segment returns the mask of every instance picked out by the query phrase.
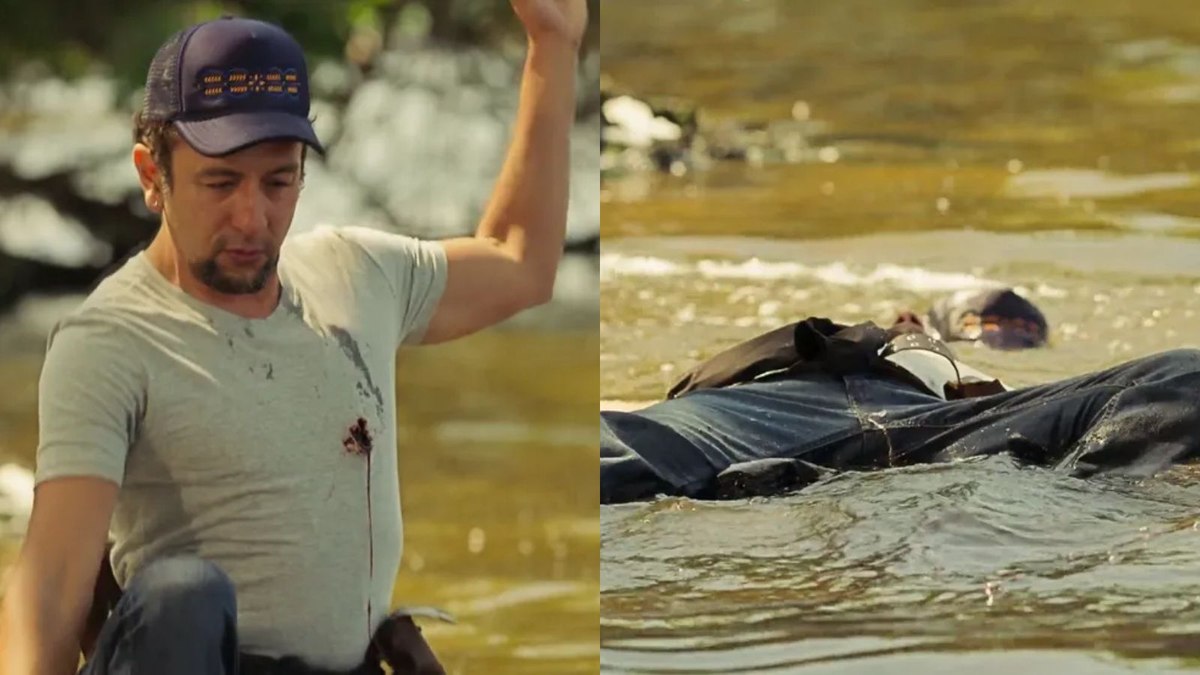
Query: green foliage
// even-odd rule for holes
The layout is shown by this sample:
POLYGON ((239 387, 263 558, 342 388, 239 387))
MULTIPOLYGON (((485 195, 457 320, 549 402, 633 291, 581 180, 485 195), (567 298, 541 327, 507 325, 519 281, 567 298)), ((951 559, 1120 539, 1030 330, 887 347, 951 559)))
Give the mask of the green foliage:
MULTIPOLYGON (((506 0, 174 0, 39 0, 21 3, 5 0, 0 27, 0 79, 8 79, 25 64, 42 63, 55 73, 71 78, 99 68, 114 75, 126 91, 139 87, 155 50, 171 34, 186 25, 228 14, 258 18, 282 25, 300 41, 311 61, 323 58, 341 58, 353 33, 365 30, 383 36, 387 47, 397 40, 465 44, 490 44, 521 39, 522 31, 506 0)), ((599 20, 599 0, 589 0, 593 17, 590 44, 595 47, 599 20)))

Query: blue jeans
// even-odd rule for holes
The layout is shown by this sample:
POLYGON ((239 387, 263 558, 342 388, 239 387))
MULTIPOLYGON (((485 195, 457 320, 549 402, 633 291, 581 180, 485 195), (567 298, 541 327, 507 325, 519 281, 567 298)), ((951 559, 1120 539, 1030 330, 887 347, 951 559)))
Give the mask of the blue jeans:
POLYGON ((1056 382, 978 398, 945 401, 886 376, 871 374, 843 376, 815 373, 759 381, 723 389, 698 391, 633 412, 601 412, 601 502, 610 503, 649 499, 661 494, 708 498, 770 494, 802 486, 828 470, 866 470, 1008 452, 1026 462, 1054 466, 1079 477, 1106 471, 1147 476, 1174 463, 1200 457, 1200 350, 1175 350, 1128 362, 1108 369, 1056 382))
POLYGON ((150 562, 134 576, 101 631, 93 654, 81 671, 81 675, 131 675, 137 673, 169 673, 173 675, 234 675, 238 673, 238 642, 236 630, 236 601, 233 583, 216 565, 196 557, 173 557, 150 562))
POLYGON ((406 664, 413 672, 445 674, 410 619, 395 619, 407 615, 400 611, 384 621, 374 639, 382 644, 379 651, 369 647, 362 663, 349 671, 333 671, 313 666, 294 656, 274 657, 239 652, 235 585, 217 565, 195 556, 178 556, 151 561, 135 574, 100 631, 95 649, 79 675, 135 675, 145 673, 177 675, 384 675, 379 659, 385 655, 395 664, 406 664))

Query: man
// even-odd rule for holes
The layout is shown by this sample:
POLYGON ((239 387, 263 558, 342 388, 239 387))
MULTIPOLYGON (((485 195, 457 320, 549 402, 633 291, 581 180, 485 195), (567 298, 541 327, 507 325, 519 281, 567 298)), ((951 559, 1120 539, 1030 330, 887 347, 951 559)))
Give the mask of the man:
MULTIPOLYGON (((792 324, 732 347, 687 372, 671 390, 668 399, 639 410, 601 411, 601 500, 605 503, 636 501, 667 494, 706 499, 772 495, 799 488, 835 470, 868 470, 1007 452, 1024 461, 1052 466, 1079 477, 1107 471, 1146 476, 1175 463, 1200 457, 1200 407, 1194 402, 1200 387, 1200 350, 1176 350, 1057 382, 1011 391, 998 381, 956 360, 945 344, 930 337, 913 314, 905 314, 887 331, 868 323, 850 327, 815 318, 792 324)), ((1006 320, 984 321, 982 331, 999 331, 988 344, 1011 346, 1044 340, 1044 319, 1035 327, 1020 303, 1009 305, 1018 314, 1006 320)))
POLYGON ((284 241, 299 197, 307 150, 323 151, 308 119, 309 88, 302 50, 285 31, 263 22, 226 18, 186 28, 161 47, 150 68, 132 157, 148 207, 163 219, 151 244, 103 282, 52 334, 40 385, 40 432, 34 505, 26 538, 8 584, 0 633, 0 673, 66 674, 76 671, 81 635, 110 527, 115 542, 110 561, 125 594, 105 624, 84 673, 378 673, 387 635, 371 640, 387 613, 401 554, 401 523, 395 459, 394 364, 399 344, 436 343, 467 335, 550 298, 566 225, 569 135, 574 115, 574 71, 587 17, 585 0, 511 0, 529 38, 514 137, 491 200, 474 237, 431 243, 363 229, 325 230, 284 241))

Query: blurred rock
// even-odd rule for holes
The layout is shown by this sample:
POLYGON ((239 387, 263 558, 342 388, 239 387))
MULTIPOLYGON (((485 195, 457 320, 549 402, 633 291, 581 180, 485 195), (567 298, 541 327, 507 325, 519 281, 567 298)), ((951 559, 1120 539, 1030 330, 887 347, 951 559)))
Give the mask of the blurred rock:
POLYGON ((0 466, 0 540, 20 538, 26 531, 32 507, 34 487, 34 476, 29 470, 16 464, 7 463, 0 466))
MULTIPOLYGON (((471 234, 489 198, 507 146, 517 103, 522 54, 507 56, 478 49, 428 49, 382 52, 367 76, 348 63, 324 62, 313 66, 315 125, 330 151, 325 159, 310 154, 304 191, 292 225, 298 233, 322 224, 370 226, 434 239, 471 234)), ((114 83, 96 75, 69 82, 40 73, 7 83, 0 91, 0 275, 0 312, 25 293, 54 285, 58 268, 78 269, 82 274, 63 273, 64 285, 89 284, 104 267, 153 235, 157 223, 144 207, 130 159, 132 107, 139 97, 118 102, 114 83)), ((594 101, 599 75, 598 57, 592 53, 581 61, 577 108, 582 114, 572 134, 571 183, 567 238, 569 250, 596 252, 599 235, 599 113, 594 101)))
POLYGON ((694 103, 672 97, 639 97, 629 93, 604 89, 602 93, 601 170, 603 175, 650 171, 658 171, 679 175, 703 169, 718 161, 735 161, 755 164, 829 161, 829 151, 822 142, 829 139, 824 123, 808 119, 807 106, 800 101, 793 107, 793 118, 764 121, 738 120, 710 121, 694 103))

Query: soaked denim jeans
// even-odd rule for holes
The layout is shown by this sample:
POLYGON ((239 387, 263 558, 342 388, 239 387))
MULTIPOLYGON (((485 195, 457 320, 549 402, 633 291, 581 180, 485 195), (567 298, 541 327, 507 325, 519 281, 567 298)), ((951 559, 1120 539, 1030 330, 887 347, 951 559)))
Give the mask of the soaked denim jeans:
POLYGON ((236 632, 236 602, 233 583, 216 565, 193 556, 163 558, 149 563, 133 577, 101 630, 94 653, 81 671, 81 675, 127 675, 137 673, 170 673, 174 675, 235 675, 238 671, 238 642, 236 632))
POLYGON ((633 412, 601 411, 601 502, 612 503, 650 499, 658 495, 678 495, 704 499, 775 494, 798 488, 831 471, 877 469, 1008 452, 1022 461, 1055 467, 1076 477, 1111 471, 1137 476, 1150 475, 1174 463, 1200 458, 1200 350, 1174 350, 1064 380, 978 398, 945 401, 886 376, 871 374, 840 376, 818 373, 755 382, 723 389, 698 391, 633 412))
MULTIPOLYGON (((312 666, 295 657, 276 658, 239 652, 236 623, 237 613, 235 587, 226 574, 215 564, 194 556, 180 556, 151 561, 134 576, 102 628, 94 652, 79 675, 135 675, 141 673, 161 673, 175 675, 383 675, 382 666, 367 659, 351 671, 332 671, 312 666)), ((444 672, 424 662, 416 672, 444 672)))

